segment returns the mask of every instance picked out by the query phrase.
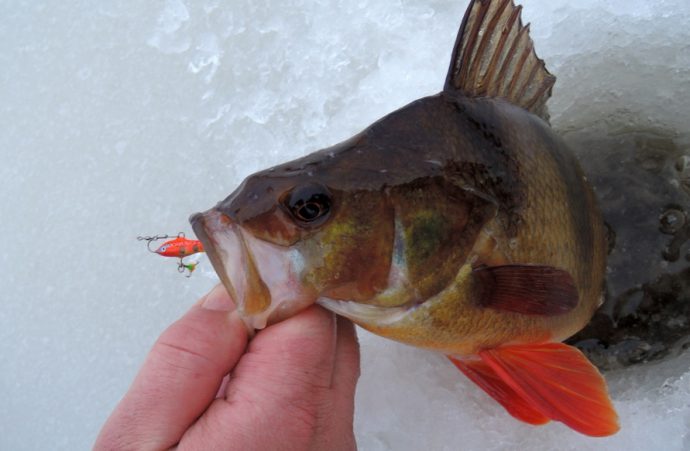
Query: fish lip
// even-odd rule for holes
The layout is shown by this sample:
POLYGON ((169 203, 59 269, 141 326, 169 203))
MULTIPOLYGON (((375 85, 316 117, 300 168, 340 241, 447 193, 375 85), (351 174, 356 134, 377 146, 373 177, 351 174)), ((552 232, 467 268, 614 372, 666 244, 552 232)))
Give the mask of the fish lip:
POLYGON ((235 290, 227 274, 223 261, 217 251, 217 243, 212 239, 207 230, 206 223, 206 215, 203 213, 195 213, 190 217, 189 221, 196 236, 202 244, 205 252, 208 256, 215 271, 235 304, 239 301, 235 290))
POLYGON ((295 265, 299 264, 300 256, 298 251, 291 251, 254 237, 216 207, 205 212, 193 214, 190 218, 190 222, 197 237, 202 244, 215 271, 237 307, 237 311, 251 333, 293 315, 315 302, 316 295, 301 285, 296 276, 295 265), (260 300, 269 301, 262 305, 260 300))

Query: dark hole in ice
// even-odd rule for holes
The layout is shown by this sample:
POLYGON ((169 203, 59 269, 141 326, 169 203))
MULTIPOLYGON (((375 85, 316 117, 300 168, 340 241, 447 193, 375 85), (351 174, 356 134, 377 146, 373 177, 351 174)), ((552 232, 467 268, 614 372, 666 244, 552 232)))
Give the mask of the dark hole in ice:
POLYGON ((616 128, 607 120, 599 127, 567 131, 562 134, 579 157, 585 173, 595 189, 611 236, 605 302, 585 328, 567 341, 577 346, 601 369, 613 369, 674 356, 690 346, 690 243, 690 141, 682 135, 662 128, 625 126, 616 128))

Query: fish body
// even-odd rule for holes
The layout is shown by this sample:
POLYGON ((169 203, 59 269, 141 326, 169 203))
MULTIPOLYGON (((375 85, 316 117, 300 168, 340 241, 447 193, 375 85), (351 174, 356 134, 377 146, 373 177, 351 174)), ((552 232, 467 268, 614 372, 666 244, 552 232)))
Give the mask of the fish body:
POLYGON ((248 177, 238 189, 208 212, 194 215, 190 220, 215 268, 251 329, 261 329, 317 303, 384 337, 447 354, 454 364, 517 418, 535 425, 557 419, 588 435, 611 435, 619 427, 602 378, 580 352, 559 342, 583 328, 601 302, 607 244, 603 224, 593 193, 573 156, 548 125, 545 104, 555 80, 535 54, 528 31, 520 22, 520 9, 510 0, 472 0, 456 43, 443 92, 416 101, 384 117, 346 142, 248 177))
MULTIPOLYGON (((392 207, 392 244, 401 251, 385 250, 401 274, 398 291, 391 287, 361 304, 321 298, 321 303, 349 317, 371 331, 410 344, 453 354, 472 354, 479 349, 509 342, 520 343, 564 339, 583 328, 601 301, 606 251, 604 228, 593 195, 572 155, 544 121, 501 99, 473 99, 443 94, 415 101, 366 130, 353 146, 343 149, 332 159, 321 160, 333 165, 331 171, 303 162, 312 174, 340 174, 344 165, 361 157, 363 167, 372 162, 369 154, 382 154, 381 167, 387 168, 368 189, 388 193, 386 200, 392 207), (525 289, 537 282, 549 283, 543 305, 524 305, 519 298, 510 308, 486 308, 492 301, 480 292, 496 282, 491 268, 501 267, 505 277, 520 277, 526 280, 514 290, 525 289), (389 307, 403 307, 415 305, 396 321, 390 314, 389 307), (539 314, 553 308, 562 314, 539 314), (535 314, 524 314, 533 306, 535 314), (427 132, 420 135, 417 126, 427 132)), ((319 182, 332 187, 333 182, 324 178, 319 182)))

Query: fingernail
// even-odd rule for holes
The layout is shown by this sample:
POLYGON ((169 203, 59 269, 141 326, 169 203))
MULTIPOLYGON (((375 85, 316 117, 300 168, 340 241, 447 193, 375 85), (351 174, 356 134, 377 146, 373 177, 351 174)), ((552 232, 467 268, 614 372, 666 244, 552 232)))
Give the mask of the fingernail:
POLYGON ((230 311, 234 310, 235 306, 232 300, 225 289, 222 284, 219 284, 211 290, 200 302, 201 307, 209 310, 222 311, 230 311))

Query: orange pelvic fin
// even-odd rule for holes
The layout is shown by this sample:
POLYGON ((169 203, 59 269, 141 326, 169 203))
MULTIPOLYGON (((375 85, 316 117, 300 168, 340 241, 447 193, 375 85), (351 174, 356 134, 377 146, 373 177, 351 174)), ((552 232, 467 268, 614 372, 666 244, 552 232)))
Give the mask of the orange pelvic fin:
POLYGON ((583 434, 591 436, 608 436, 617 432, 619 428, 617 415, 608 395, 605 381, 599 372, 578 349, 561 343, 548 343, 536 345, 515 345, 480 351, 479 355, 486 366, 462 362, 469 372, 455 362, 458 367, 483 389, 502 404, 513 416, 533 424, 540 424, 530 420, 539 419, 535 411, 547 418, 558 421, 583 434), (505 391, 502 384, 508 387, 512 392, 505 391), (525 404, 533 410, 526 409, 525 404))
POLYGON ((514 417, 524 422, 534 425, 541 425, 549 422, 550 419, 538 411, 527 401, 520 396, 509 386, 484 362, 480 360, 468 361, 470 360, 460 360, 453 357, 449 356, 450 361, 469 378, 500 404, 514 417))

